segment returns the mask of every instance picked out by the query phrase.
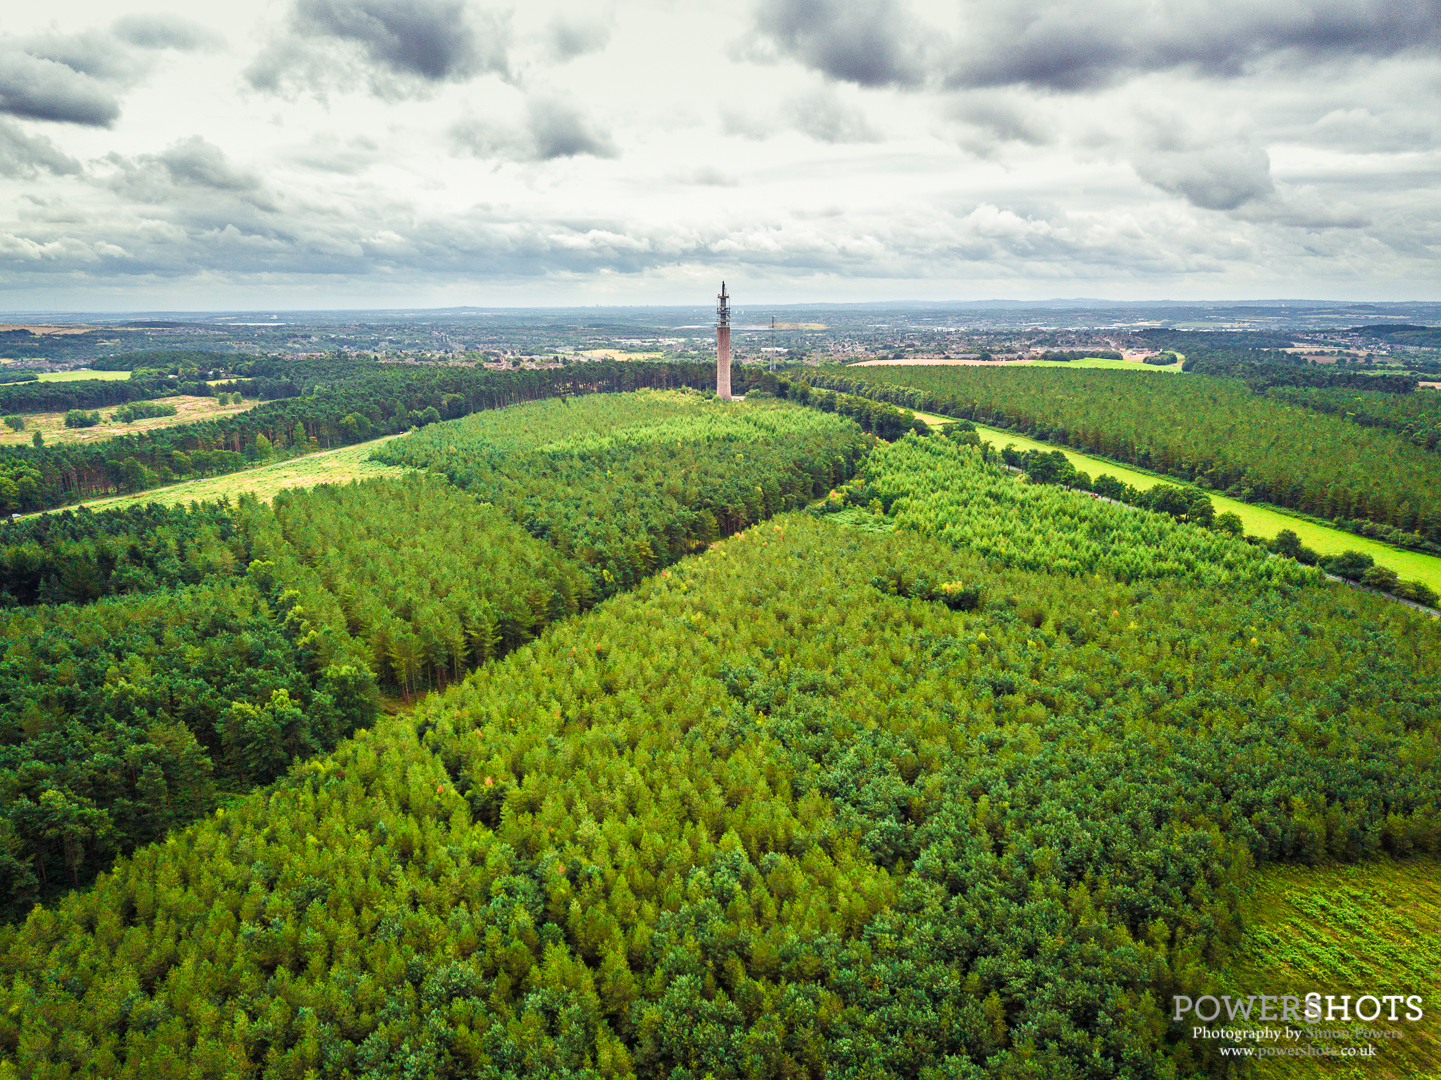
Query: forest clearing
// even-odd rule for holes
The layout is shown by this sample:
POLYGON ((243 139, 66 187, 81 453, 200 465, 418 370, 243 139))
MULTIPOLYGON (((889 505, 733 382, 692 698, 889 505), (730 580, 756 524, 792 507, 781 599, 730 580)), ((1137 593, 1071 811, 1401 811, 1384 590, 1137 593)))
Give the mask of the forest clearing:
POLYGON ((356 480, 396 474, 402 470, 372 460, 372 455, 379 445, 396 436, 385 436, 371 442, 325 451, 319 451, 291 459, 258 466, 222 476, 199 479, 142 492, 93 500, 82 504, 92 511, 155 503, 165 506, 226 499, 233 502, 247 494, 267 503, 281 490, 312 487, 321 484, 341 484, 356 480))
MULTIPOLYGON (((119 435, 185 425, 221 416, 232 415, 254 407, 260 403, 254 400, 221 405, 215 397, 190 395, 170 395, 162 400, 177 410, 175 415, 137 419, 128 423, 107 419, 94 426, 76 428, 64 426, 65 412, 42 412, 23 415, 25 426, 17 431, 7 426, 0 429, 0 446, 32 444, 34 432, 38 431, 47 445, 99 443, 112 439, 119 435)), ((101 417, 109 417, 114 409, 101 408, 101 417)))

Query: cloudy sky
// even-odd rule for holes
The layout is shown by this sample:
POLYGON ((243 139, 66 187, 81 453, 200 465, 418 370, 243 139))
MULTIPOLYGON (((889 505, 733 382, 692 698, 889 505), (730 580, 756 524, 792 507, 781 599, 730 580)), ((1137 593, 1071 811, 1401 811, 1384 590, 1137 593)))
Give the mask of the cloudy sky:
POLYGON ((489 0, 287 0, 219 5, 56 0, 8 7, 0 41, 0 307, 11 311, 704 302, 724 275, 738 299, 773 302, 1078 297, 1441 300, 1441 0, 773 0, 491 4, 489 0))

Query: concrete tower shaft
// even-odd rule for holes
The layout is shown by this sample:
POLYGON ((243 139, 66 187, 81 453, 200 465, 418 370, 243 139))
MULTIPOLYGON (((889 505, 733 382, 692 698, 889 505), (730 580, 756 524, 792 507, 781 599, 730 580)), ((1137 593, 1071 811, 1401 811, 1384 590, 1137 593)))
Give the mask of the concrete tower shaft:
POLYGON ((730 358, 730 314, 729 299, 724 280, 718 297, 717 318, 717 396, 724 400, 731 400, 730 358))

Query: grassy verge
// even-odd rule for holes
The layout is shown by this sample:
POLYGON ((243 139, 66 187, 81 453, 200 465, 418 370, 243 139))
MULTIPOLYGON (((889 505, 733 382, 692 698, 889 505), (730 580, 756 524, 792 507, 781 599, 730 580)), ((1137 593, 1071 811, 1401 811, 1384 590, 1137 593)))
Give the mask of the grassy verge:
POLYGON ((262 501, 268 501, 282 489, 346 482, 381 475, 398 475, 406 470, 369 461, 370 453, 381 440, 308 455, 219 477, 186 482, 127 495, 89 501, 84 504, 92 511, 137 503, 146 504, 153 502, 165 505, 230 498, 233 502, 242 493, 251 493, 262 501))
POLYGON ((1376 1080, 1441 1076, 1441 1017, 1435 1005, 1441 998, 1441 863, 1430 859, 1403 862, 1387 859, 1362 864, 1319 868, 1272 866, 1257 874, 1245 907, 1247 933, 1223 972, 1231 994, 1272 993, 1339 995, 1421 995, 1425 1017, 1419 1021, 1292 1024, 1293 1029, 1396 1031, 1400 1038, 1296 1039, 1292 1046, 1375 1046, 1375 1057, 1283 1057, 1258 1060, 1255 1075, 1261 1078, 1319 1077, 1376 1080))
MULTIPOLYGON (((63 423, 64 411, 24 414, 26 428, 12 432, 9 427, 0 427, 0 445, 31 444, 35 430, 40 431, 46 444, 53 445, 101 442, 121 435, 198 422, 245 411, 260 403, 252 400, 238 405, 219 405, 216 398, 204 396, 172 396, 158 399, 158 403, 173 405, 177 410, 176 415, 137 420, 131 423, 105 422, 90 428, 66 428, 63 423)), ((103 417, 109 417, 118 406, 109 406, 98 409, 103 417)))

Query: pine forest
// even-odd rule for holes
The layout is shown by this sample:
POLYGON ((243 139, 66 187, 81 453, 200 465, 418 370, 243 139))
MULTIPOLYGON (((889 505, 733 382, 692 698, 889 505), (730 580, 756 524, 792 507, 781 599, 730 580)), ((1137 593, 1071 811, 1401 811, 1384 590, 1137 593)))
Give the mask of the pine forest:
MULTIPOLYGON (((1178 1080, 1249 1075, 1218 1040, 1196 1040, 1171 1003, 1225 992, 1248 933, 1254 881, 1269 868, 1395 862, 1432 868, 1441 852, 1441 622, 1421 604, 1349 586, 1301 544, 1257 542, 1212 508, 1207 492, 1389 530, 1418 552, 1441 542, 1435 396, 1188 373, 924 366, 736 371, 737 401, 706 392, 704 364, 601 361, 532 371, 234 360, 139 355, 114 361, 145 383, 172 377, 262 402, 232 417, 64 447, 0 450, 0 498, 37 513, 0 524, 0 1078, 796 1080, 1178 1080), (377 478, 176 506, 76 507, 81 493, 134 490, 382 436, 377 478), (1078 475, 1062 455, 982 446, 975 424, 1004 428, 1180 480, 1140 492, 1111 477, 1078 475)), ((7 385, 13 397, 71 395, 75 409, 126 405, 129 381, 7 385)))

